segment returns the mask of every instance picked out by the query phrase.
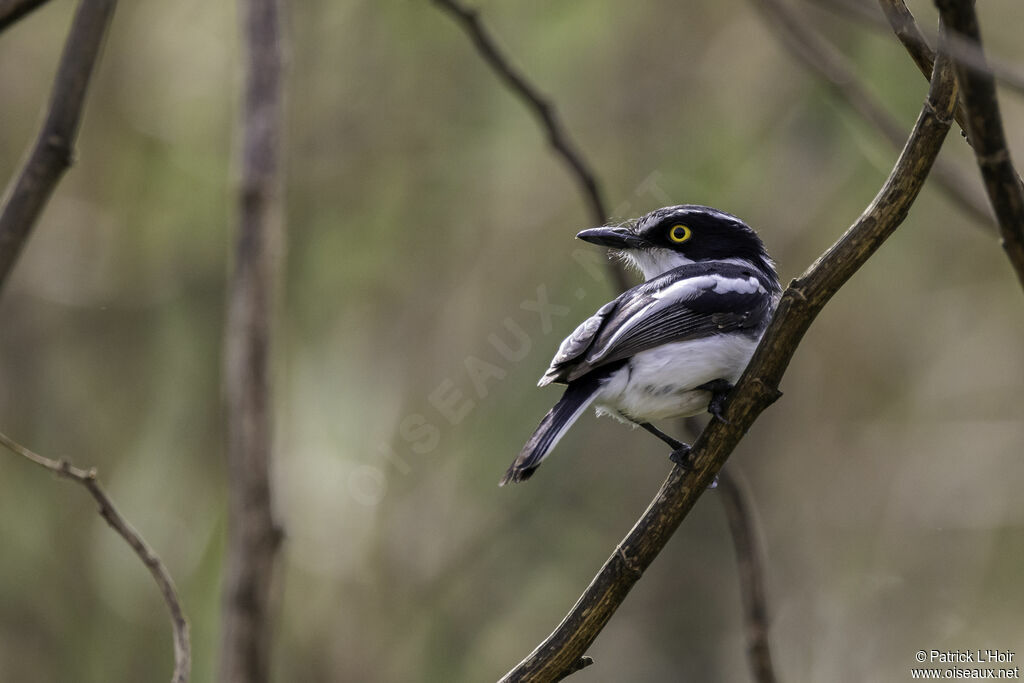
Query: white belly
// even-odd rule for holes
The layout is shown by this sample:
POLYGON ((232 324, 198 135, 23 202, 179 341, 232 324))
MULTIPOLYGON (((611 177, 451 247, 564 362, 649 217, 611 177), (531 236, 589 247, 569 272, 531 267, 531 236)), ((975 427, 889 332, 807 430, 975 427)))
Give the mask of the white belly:
POLYGON ((696 415, 707 409, 711 392, 693 389, 713 380, 724 379, 734 383, 738 379, 756 347, 758 339, 737 335, 724 335, 673 343, 636 354, 626 366, 616 372, 602 389, 595 402, 599 412, 612 412, 636 421, 645 421, 696 415))

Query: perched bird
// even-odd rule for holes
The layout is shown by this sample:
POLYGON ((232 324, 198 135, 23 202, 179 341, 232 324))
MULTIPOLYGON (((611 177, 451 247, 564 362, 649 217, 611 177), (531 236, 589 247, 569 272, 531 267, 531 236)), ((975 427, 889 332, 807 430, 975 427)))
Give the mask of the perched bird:
POLYGON ((546 415, 499 483, 526 481, 585 409, 593 403, 599 412, 642 427, 672 446, 672 461, 687 467, 690 447, 661 432, 649 421, 698 414, 707 410, 722 420, 723 400, 748 363, 780 297, 781 288, 774 264, 757 234, 737 217, 703 205, 680 205, 659 209, 619 226, 594 228, 579 232, 576 238, 613 249, 628 263, 641 270, 646 281, 605 304, 564 340, 538 386, 556 382, 568 385, 562 397, 546 415))

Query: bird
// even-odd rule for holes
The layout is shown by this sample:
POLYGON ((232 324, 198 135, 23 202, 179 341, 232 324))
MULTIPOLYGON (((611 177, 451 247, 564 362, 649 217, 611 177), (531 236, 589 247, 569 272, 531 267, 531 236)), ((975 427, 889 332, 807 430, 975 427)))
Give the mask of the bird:
POLYGON ((726 396, 745 369, 777 306, 782 290, 774 263, 757 233, 737 216, 707 206, 686 204, 661 208, 621 224, 582 230, 576 238, 604 247, 642 273, 645 280, 599 308, 596 313, 582 322, 561 344, 537 386, 559 383, 567 385, 561 398, 546 415, 498 484, 528 480, 564 435, 590 405, 595 405, 598 415, 608 415, 649 431, 671 447, 670 460, 686 468, 691 448, 650 424, 655 420, 698 415, 706 410, 722 421, 726 396))

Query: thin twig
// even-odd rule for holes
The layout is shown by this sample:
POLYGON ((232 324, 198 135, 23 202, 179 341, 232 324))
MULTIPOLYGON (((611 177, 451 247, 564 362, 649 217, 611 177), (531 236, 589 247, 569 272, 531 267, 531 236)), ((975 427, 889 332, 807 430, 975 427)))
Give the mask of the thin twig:
POLYGON ((760 683, 773 683, 777 680, 774 671, 768 637, 768 623, 767 600, 764 586, 762 560, 763 554, 758 544, 753 514, 749 504, 749 493, 740 478, 727 468, 723 468, 718 474, 719 494, 725 511, 735 548, 744 614, 749 663, 754 680, 760 683))
MULTIPOLYGON (((835 47, 821 38, 785 0, 755 0, 755 6, 760 9, 782 43, 809 70, 823 78, 833 91, 861 116, 876 127, 890 143, 898 149, 905 141, 905 130, 884 108, 869 90, 863 86, 849 62, 835 47)), ((993 227, 993 218, 986 199, 971 191, 968 180, 958 168, 940 158, 936 160, 931 176, 950 198, 981 225, 993 227)), ((929 61, 928 74, 931 73, 934 58, 922 53, 922 58, 929 61)))
POLYGON ((283 55, 280 10, 277 0, 242 0, 240 5, 246 74, 241 127, 241 178, 238 193, 238 218, 234 268, 229 285, 224 367, 227 413, 228 533, 224 579, 223 618, 219 680, 229 683, 263 683, 270 678, 271 624, 271 599, 275 561, 283 533, 275 520, 272 503, 271 466, 272 455, 271 340, 283 237, 281 198, 282 190, 280 151, 283 128, 283 55))
POLYGON ((38 454, 23 446, 4 434, 0 432, 0 445, 40 466, 81 485, 87 490, 99 506, 99 513, 111 528, 122 537, 150 572, 164 599, 171 617, 174 652, 174 669, 171 683, 188 683, 191 664, 189 628, 174 582, 165 566, 155 552, 120 513, 100 484, 95 469, 84 470, 74 466, 65 460, 54 460, 38 454))
POLYGON ((902 0, 879 0, 879 4, 894 33, 906 50, 924 77, 929 78, 933 69, 935 54, 924 35, 919 28, 913 15, 902 0))
MULTIPOLYGON (((574 145, 566 131, 553 104, 532 84, 513 67, 509 59, 503 54, 481 21, 476 10, 467 7, 455 0, 433 0, 434 4, 449 13, 463 29, 470 38, 482 59, 489 65, 501 81, 531 110, 547 137, 548 143, 566 165, 584 197, 593 221, 598 225, 604 225, 610 218, 596 177, 580 151, 574 145)), ((629 286, 625 273, 618 263, 610 261, 610 273, 618 289, 623 290, 629 286)))
POLYGON ((88 84, 117 0, 81 0, 74 17, 58 68, 44 123, 31 152, 16 178, 5 193, 0 214, 0 290, 5 283, 30 232, 58 181, 73 160, 73 148, 83 109, 88 84))
POLYGON ((16 22, 47 2, 49 0, 0 0, 0 33, 16 22))
POLYGON ((578 661, 695 504, 759 414, 781 395, 777 387, 797 347, 813 320, 842 285, 859 269, 903 221, 923 185, 951 123, 955 97, 954 75, 945 55, 938 60, 928 96, 912 132, 894 168, 876 197, 848 231, 784 292, 778 308, 751 361, 729 399, 725 413, 726 422, 712 419, 693 446, 693 470, 687 471, 675 466, 657 495, 628 535, 623 539, 559 626, 525 659, 508 673, 501 681, 553 681, 578 661))
MULTIPOLYGON (((918 26, 914 17, 902 0, 879 0, 880 6, 894 33, 926 79, 930 78, 935 57, 935 53, 918 26)), ((968 135, 966 112, 959 100, 955 112, 955 120, 960 127, 965 140, 968 135)))
MULTIPOLYGON (((1003 247, 1020 282, 1024 287, 1024 185, 1013 164, 1004 132, 996 91, 995 80, 987 70, 971 68, 957 61, 957 76, 962 92, 961 96, 967 112, 968 131, 990 202, 998 220, 1003 247)), ((950 31, 950 37, 971 43, 983 65, 985 58, 981 42, 980 29, 972 0, 935 0, 940 14, 950 31)))

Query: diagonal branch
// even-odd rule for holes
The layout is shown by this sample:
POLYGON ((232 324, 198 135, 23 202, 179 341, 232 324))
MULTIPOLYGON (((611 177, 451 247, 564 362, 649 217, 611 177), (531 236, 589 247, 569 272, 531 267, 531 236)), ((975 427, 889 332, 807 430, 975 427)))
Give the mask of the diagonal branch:
POLYGON ((6 281, 32 228, 36 222, 58 181, 73 159, 73 147, 83 109, 88 84, 117 0, 81 0, 74 17, 58 68, 45 121, 32 150, 14 182, 5 193, 0 214, 0 290, 6 281))
MULTIPOLYGON (((819 37, 785 0, 758 0, 754 3, 762 12, 780 40, 807 69, 816 73, 830 85, 832 90, 863 118, 872 124, 898 149, 906 141, 903 128, 861 83, 845 56, 832 45, 819 37)), ((970 190, 963 175, 956 166, 946 163, 941 158, 936 160, 931 176, 948 196, 981 225, 992 226, 992 216, 987 201, 970 190)), ((910 55, 927 63, 927 75, 932 72, 934 59, 926 42, 916 43, 911 44, 922 48, 910 55)), ((903 33, 908 37, 913 31, 903 22, 903 33)), ((911 16, 911 25, 916 29, 911 16)))
MULTIPOLYGON (((932 72, 935 56, 935 52, 930 46, 927 39, 920 30, 913 15, 902 0, 879 0, 880 6, 894 33, 926 79, 930 78, 932 72)), ((961 129, 963 136, 969 144, 966 112, 959 99, 955 111, 955 120, 961 129)))
POLYGON ((39 7, 47 2, 47 0, 0 0, 0 32, 2 32, 10 26, 39 7))
POLYGON ((281 194, 282 188, 280 151, 283 128, 283 55, 280 10, 277 0, 241 0, 240 7, 246 70, 241 127, 240 179, 234 266, 229 285, 223 373, 227 408, 227 467, 228 525, 223 590, 220 678, 224 683, 261 683, 270 679, 271 600, 275 562, 283 534, 274 517, 271 478, 272 445, 271 338, 283 235, 281 194))
MULTIPOLYGON (((957 74, 967 115, 968 131, 989 199, 998 220, 1003 247, 1020 282, 1024 287, 1024 185, 1013 164, 1003 128, 996 92, 995 80, 988 70, 972 68, 958 61, 957 74)), ((951 36, 972 45, 984 65, 984 56, 977 17, 971 0, 935 0, 943 20, 949 28, 951 36)))
MULTIPOLYGON (((880 7, 898 39, 904 47, 924 77, 929 78, 934 66, 935 54, 924 35, 919 28, 913 15, 902 0, 879 0, 880 7)), ((961 109, 958 103, 957 112, 957 121, 960 125, 961 109)), ((965 130, 967 126, 961 125, 965 130)))
POLYGON ((0 432, 0 445, 42 467, 82 485, 99 505, 99 513, 111 528, 121 536, 150 572, 164 599, 171 617, 175 662, 171 683, 187 683, 190 674, 191 660, 190 640, 188 623, 173 581, 167 569, 153 550, 116 508, 113 502, 100 485, 95 469, 84 470, 76 467, 64 460, 56 461, 33 452, 0 432))
POLYGON ((618 546, 559 626, 501 681, 552 681, 574 666, 681 523, 760 413, 780 396, 778 386, 794 352, 813 320, 836 292, 859 269, 903 221, 923 185, 951 124, 955 97, 954 77, 945 56, 938 60, 928 96, 912 132, 894 168, 879 193, 848 231, 784 292, 773 320, 730 398, 725 412, 728 423, 712 420, 693 446, 693 471, 674 468, 641 518, 618 546))
MULTIPOLYGON (((549 145, 565 163, 585 199, 592 218, 596 225, 603 225, 610 219, 595 175, 581 153, 571 141, 553 104, 532 84, 512 66, 508 58, 501 52, 481 21, 476 10, 466 7, 456 0, 432 0, 436 5, 450 14, 459 24, 470 38, 482 59, 490 66, 497 76, 531 111, 546 134, 549 145)), ((624 272, 615 262, 611 262, 611 275, 618 289, 625 290, 629 286, 624 272)))

